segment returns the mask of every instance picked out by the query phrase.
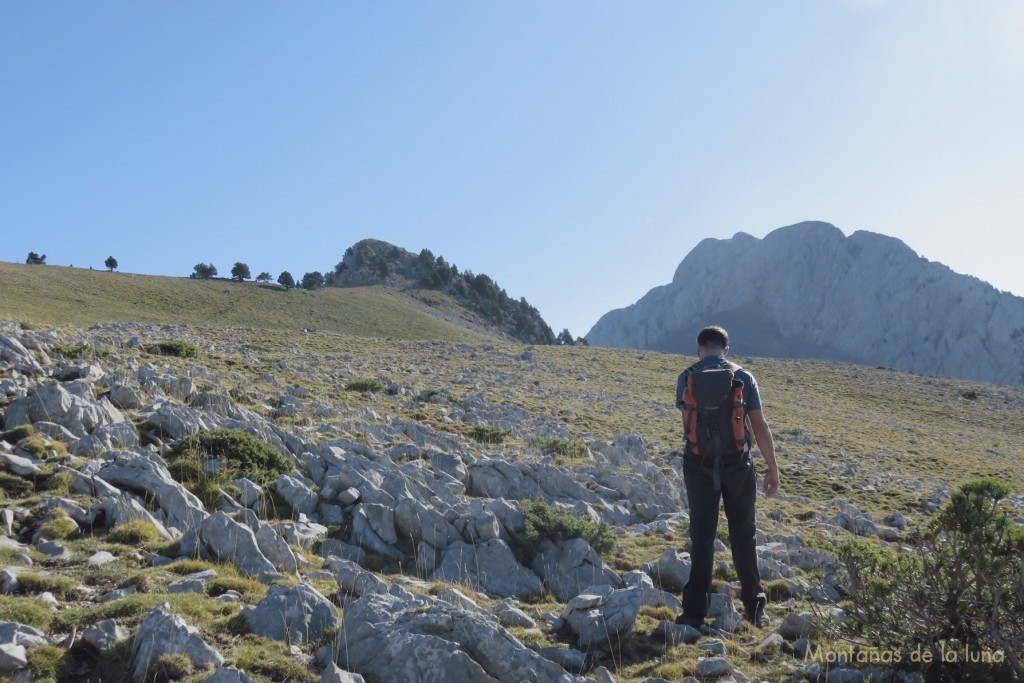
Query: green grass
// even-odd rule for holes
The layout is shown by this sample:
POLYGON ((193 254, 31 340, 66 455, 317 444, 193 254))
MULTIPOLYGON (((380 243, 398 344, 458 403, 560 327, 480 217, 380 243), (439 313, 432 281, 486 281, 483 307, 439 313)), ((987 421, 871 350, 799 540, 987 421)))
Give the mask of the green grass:
MULTIPOLYGON (((314 329, 373 337, 405 339, 444 339, 454 341, 481 341, 481 335, 417 310, 412 299, 402 293, 376 288, 330 288, 309 292, 297 288, 287 291, 250 282, 190 279, 187 272, 176 278, 53 266, 42 267, 0 262, 0 286, 5 294, 0 302, 0 319, 23 321, 33 326, 67 324, 88 326, 96 322, 113 321, 229 326, 240 326, 278 330, 314 329)), ((436 309, 462 311, 449 302, 430 302, 436 309)))
POLYGON ((0 621, 11 621, 21 623, 44 631, 53 619, 52 609, 48 603, 35 598, 0 595, 0 621))

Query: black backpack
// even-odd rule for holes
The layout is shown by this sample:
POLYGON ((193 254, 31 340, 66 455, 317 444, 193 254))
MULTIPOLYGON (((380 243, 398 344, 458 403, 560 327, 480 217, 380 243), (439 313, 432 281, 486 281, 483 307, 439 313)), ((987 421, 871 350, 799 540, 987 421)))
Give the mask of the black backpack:
POLYGON ((716 463, 722 458, 733 458, 749 452, 752 441, 749 430, 743 394, 744 383, 735 376, 740 367, 725 361, 722 365, 700 370, 695 369, 687 374, 683 410, 686 433, 687 451, 704 458, 715 457, 716 463))

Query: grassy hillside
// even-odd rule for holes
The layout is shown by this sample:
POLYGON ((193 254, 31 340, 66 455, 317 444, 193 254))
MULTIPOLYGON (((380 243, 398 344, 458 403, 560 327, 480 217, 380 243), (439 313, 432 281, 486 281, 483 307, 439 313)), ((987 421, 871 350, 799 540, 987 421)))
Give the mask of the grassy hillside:
MULTIPOLYGON (((649 461, 667 473, 683 444, 681 418, 673 403, 676 377, 694 358, 647 351, 580 347, 530 346, 474 333, 416 309, 445 307, 446 301, 416 300, 381 289, 348 289, 286 292, 226 281, 204 281, 0 264, 0 318, 31 323, 53 359, 71 350, 131 383, 137 367, 154 364, 165 374, 194 377, 200 391, 222 395, 286 429, 316 442, 339 437, 370 443, 381 454, 401 445, 416 453, 410 433, 373 431, 387 424, 419 423, 449 436, 475 458, 550 459, 558 466, 584 474, 593 464, 585 448, 633 431, 646 438, 649 461), (451 406, 478 396, 489 406, 517 405, 529 414, 528 427, 511 430, 499 444, 475 439, 471 423, 451 419, 443 406, 410 399, 427 393, 448 397, 451 406), (167 338, 189 342, 199 349, 198 359, 151 355, 146 348, 167 338), (539 429, 558 420, 568 425, 570 444, 562 453, 547 449, 539 429), (101 319, 183 324, 172 327, 86 328, 101 319), (282 398, 300 395, 308 411, 293 416, 275 411, 282 398), (394 389, 364 393, 356 385, 375 382, 394 389), (124 344, 133 334, 141 338, 139 347, 124 344)), ((962 482, 979 476, 996 477, 1012 486, 1019 518, 1024 511, 1024 388, 995 386, 850 364, 738 357, 734 359, 757 375, 776 440, 782 480, 779 497, 758 500, 758 527, 773 538, 799 536, 811 547, 831 552, 835 542, 851 536, 830 521, 836 506, 848 501, 879 520, 898 511, 913 530, 931 518, 925 504, 962 482)), ((130 555, 134 545, 97 529, 65 541, 77 556, 70 562, 57 561, 30 550, 35 565, 53 573, 35 581, 52 590, 71 582, 58 610, 27 595, 0 596, 0 619, 19 618, 59 637, 111 615, 134 629, 153 606, 167 600, 228 657, 260 681, 300 680, 305 672, 282 644, 238 633, 238 607, 217 602, 211 596, 173 593, 167 584, 187 572, 214 567, 222 583, 240 588, 250 605, 262 597, 267 587, 242 579, 229 563, 179 562, 176 568, 153 567, 130 555), (133 581, 143 592, 111 606, 91 598, 133 581), (121 558, 101 570, 86 564, 91 553, 109 549, 121 558)), ((617 681, 636 683, 654 675, 675 681, 694 673, 699 652, 695 644, 666 648, 654 636, 658 620, 675 618, 668 608, 644 608, 628 641, 599 663, 612 668, 617 681)), ((620 573, 656 559, 666 547, 686 548, 685 528, 674 531, 634 534, 623 528, 605 562, 620 573)), ((802 661, 786 651, 765 662, 748 659, 764 634, 745 630, 724 637, 730 658, 748 674, 785 681, 802 661)), ((8 487, 3 505, 32 510, 50 490, 2 471, 8 487)), ((562 635, 546 630, 512 632, 538 647, 569 645, 562 635)), ((769 606, 775 619, 810 603, 781 596, 769 606)), ((546 599, 524 606, 530 611, 560 611, 561 605, 546 599)), ((797 572, 798 584, 821 585, 820 574, 797 572)), ((14 551, 0 549, 0 568, 14 562, 14 551)), ((316 585, 324 594, 336 589, 331 580, 316 585)), ((727 569, 717 579, 734 580, 727 569)), ((487 608, 495 602, 475 596, 487 608)))
POLYGON ((119 321, 250 327, 283 330, 315 329, 368 336, 461 341, 479 341, 482 336, 454 323, 458 318, 451 310, 444 320, 425 312, 426 307, 417 305, 400 293, 380 288, 324 289, 311 292, 223 280, 200 280, 99 271, 53 266, 30 266, 0 262, 0 318, 32 324, 63 324, 88 325, 97 322, 119 321))

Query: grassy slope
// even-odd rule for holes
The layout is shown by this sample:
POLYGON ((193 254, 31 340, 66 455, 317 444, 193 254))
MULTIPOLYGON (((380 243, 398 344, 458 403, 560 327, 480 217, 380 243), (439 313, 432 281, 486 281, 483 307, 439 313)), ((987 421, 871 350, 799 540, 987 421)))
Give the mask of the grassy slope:
POLYGON ((30 266, 0 262, 0 318, 34 324, 64 324, 81 325, 117 321, 251 327, 284 330, 315 329, 377 337, 394 337, 406 339, 444 339, 454 341, 480 341, 481 335, 411 309, 407 298, 400 293, 376 288, 328 289, 309 292, 299 289, 284 291, 276 287, 222 280, 198 280, 78 269, 54 266, 30 266))

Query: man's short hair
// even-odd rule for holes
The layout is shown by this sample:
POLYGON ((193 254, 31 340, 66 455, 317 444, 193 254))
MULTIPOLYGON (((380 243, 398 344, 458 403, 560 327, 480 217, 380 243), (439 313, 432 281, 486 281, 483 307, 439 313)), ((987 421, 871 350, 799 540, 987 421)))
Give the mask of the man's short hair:
POLYGON ((725 349, 729 347, 729 336, 727 331, 723 328, 719 326, 709 326, 702 329, 697 336, 697 343, 699 347, 725 349))

